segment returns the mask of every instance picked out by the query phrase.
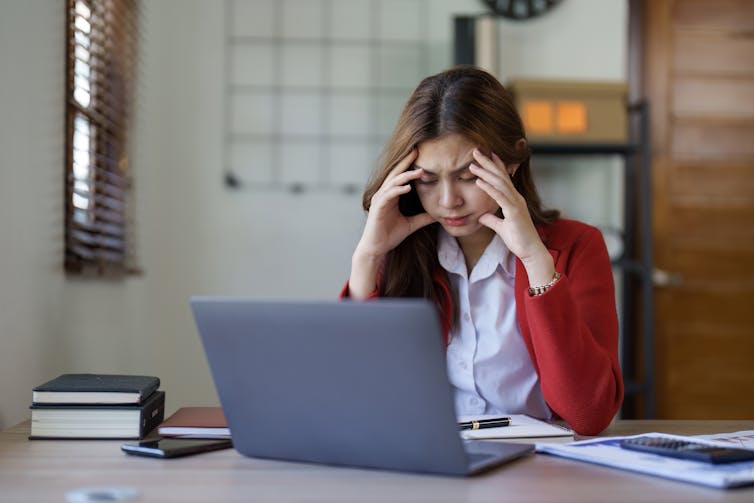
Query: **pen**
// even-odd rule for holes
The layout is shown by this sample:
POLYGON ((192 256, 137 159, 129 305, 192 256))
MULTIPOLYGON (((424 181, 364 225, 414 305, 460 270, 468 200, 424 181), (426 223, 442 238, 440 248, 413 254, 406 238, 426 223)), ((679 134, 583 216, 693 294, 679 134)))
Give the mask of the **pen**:
POLYGON ((500 417, 502 418, 482 419, 474 421, 462 422, 459 423, 459 429, 464 430, 475 430, 485 428, 489 428, 509 426, 511 422, 511 417, 500 417))

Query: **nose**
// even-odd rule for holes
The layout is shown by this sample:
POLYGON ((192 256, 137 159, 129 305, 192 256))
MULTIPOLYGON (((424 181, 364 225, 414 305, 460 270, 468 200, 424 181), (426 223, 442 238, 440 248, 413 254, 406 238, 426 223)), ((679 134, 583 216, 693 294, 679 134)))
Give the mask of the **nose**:
POLYGON ((441 184, 440 200, 439 201, 440 206, 451 209, 462 205, 463 201, 460 193, 454 185, 453 183, 446 182, 441 184))

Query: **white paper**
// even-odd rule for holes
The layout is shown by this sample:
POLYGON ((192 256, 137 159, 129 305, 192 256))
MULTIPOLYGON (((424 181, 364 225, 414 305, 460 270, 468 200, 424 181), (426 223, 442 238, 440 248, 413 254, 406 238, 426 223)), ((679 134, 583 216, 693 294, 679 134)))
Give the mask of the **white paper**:
MULTIPOLYGON (((730 446, 730 442, 708 440, 703 438, 655 433, 646 433, 638 435, 621 437, 607 437, 564 444, 550 444, 538 443, 536 447, 537 451, 582 461, 678 480, 719 488, 731 487, 754 484, 754 461, 750 461, 715 465, 703 462, 679 459, 654 454, 623 449, 619 445, 620 440, 648 435, 679 440, 686 440, 690 438, 709 445, 730 446)), ((722 435, 710 435, 710 437, 718 438, 722 435)))
POLYGON ((754 430, 745 430, 747 431, 742 431, 727 433, 723 433, 707 435, 697 435, 693 438, 723 442, 726 446, 738 448, 750 449, 754 450, 754 430))
MULTIPOLYGON (((494 439, 517 438, 542 437, 554 437, 573 436, 573 432, 566 428, 524 415, 517 415, 515 414, 506 416, 511 418, 511 423, 509 426, 493 428, 486 428, 475 430, 461 430, 461 436, 466 439, 494 439)), ((479 415, 477 416, 462 416, 458 418, 458 422, 466 422, 474 420, 489 419, 499 417, 498 415, 479 415)))

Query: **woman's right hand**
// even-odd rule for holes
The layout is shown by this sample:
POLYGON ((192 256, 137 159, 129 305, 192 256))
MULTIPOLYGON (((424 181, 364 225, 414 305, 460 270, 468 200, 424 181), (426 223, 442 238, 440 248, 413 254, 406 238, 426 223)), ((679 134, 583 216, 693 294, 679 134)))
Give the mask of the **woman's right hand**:
POLYGON ((408 217, 401 213, 398 204, 400 196, 414 190, 410 182, 419 178, 423 173, 421 169, 409 170, 417 155, 416 149, 412 149, 410 153, 398 162, 388 175, 378 190, 372 197, 367 219, 361 239, 356 249, 357 253, 381 259, 386 254, 401 243, 404 239, 417 230, 433 222, 433 218, 427 212, 408 217))
POLYGON ((433 218, 427 212, 407 217, 400 212, 398 203, 400 196, 414 190, 410 182, 421 177, 422 169, 408 170, 418 155, 415 148, 409 154, 396 164, 372 198, 363 234, 353 254, 351 273, 349 281, 349 295, 354 298, 366 298, 375 290, 377 271, 382 260, 387 253, 398 245, 413 232, 433 222, 433 218))

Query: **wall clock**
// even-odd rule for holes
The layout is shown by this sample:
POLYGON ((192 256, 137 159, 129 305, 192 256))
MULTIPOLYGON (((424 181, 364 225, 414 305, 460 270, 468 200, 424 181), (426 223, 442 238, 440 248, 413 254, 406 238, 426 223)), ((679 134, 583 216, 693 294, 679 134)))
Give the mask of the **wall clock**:
POLYGON ((482 0, 483 3, 496 15, 515 20, 525 20, 539 16, 549 11, 563 0, 482 0))

